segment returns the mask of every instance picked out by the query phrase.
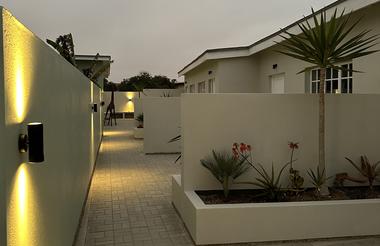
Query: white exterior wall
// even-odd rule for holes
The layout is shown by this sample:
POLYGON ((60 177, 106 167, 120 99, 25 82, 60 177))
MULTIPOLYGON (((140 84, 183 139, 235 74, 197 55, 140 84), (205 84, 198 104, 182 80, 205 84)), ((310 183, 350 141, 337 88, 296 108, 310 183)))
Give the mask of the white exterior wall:
MULTIPOLYGON (((0 245, 6 245, 6 186, 6 180, 5 171, 0 172, 0 245)), ((5 101, 4 94, 4 59, 0 59, 0 105, 4 105, 5 101)), ((0 106, 0 136, 2 136, 5 131, 5 111, 4 113, 5 108, 2 106, 0 106)), ((0 137, 0 158, 5 155, 5 147, 6 143, 4 137, 0 137)), ((4 57, 3 50, 3 31, 0 31, 0 57, 4 57)), ((0 167, 2 171, 5 169, 5 163, 0 162, 0 167)), ((0 27, 4 26, 3 25, 3 18, 0 18, 0 27)), ((0 12, 2 17, 3 10, 0 5, 0 12)))
POLYGON ((101 90, 90 82, 86 77, 19 22, 8 12, 3 9, 1 34, 4 42, 1 46, 0 91, 0 163, 2 171, 0 175, 0 241, 0 245, 26 245, 30 246, 61 245, 72 245, 85 199, 101 135, 101 110, 97 113, 92 113, 91 104, 101 101, 101 90), (27 123, 36 121, 44 123, 44 142, 45 162, 39 165, 32 165, 27 162, 27 154, 18 153, 18 138, 20 133, 25 133, 27 123), (4 235, 4 223, 6 223, 7 235, 4 235))
POLYGON ((219 93, 250 93, 255 92, 259 72, 258 67, 257 61, 251 57, 242 57, 244 58, 227 59, 223 59, 218 61, 218 65, 219 93))
MULTIPOLYGON (((210 173, 200 164, 200 160, 211 153, 212 149, 230 151, 234 142, 244 142, 253 146, 254 159, 269 168, 273 162, 277 171, 289 160, 290 151, 287 145, 289 141, 300 142, 300 150, 296 152, 295 158, 299 160, 295 164, 295 168, 299 169, 304 177, 308 180, 306 172, 309 168, 316 168, 318 161, 318 99, 316 95, 279 95, 257 94, 219 94, 213 95, 187 94, 182 97, 181 119, 183 142, 182 186, 185 191, 215 189, 219 189, 220 185, 210 173)), ((340 172, 347 172, 355 177, 359 175, 344 158, 350 157, 356 160, 365 153, 372 162, 380 160, 380 154, 377 147, 380 136, 378 129, 380 122, 380 95, 345 95, 331 95, 327 97, 326 130, 326 153, 327 175, 330 176, 340 172)), ((247 173, 238 180, 251 180, 253 173, 247 173)))
POLYGON ((185 83, 186 92, 189 93, 190 84, 195 86, 195 93, 199 92, 198 91, 198 84, 201 82, 206 82, 206 93, 208 90, 208 83, 209 79, 215 79, 214 85, 215 87, 214 89, 216 93, 219 93, 221 89, 220 84, 218 73, 218 63, 215 61, 210 61, 201 65, 195 69, 186 74, 185 77, 186 85, 185 83), (212 71, 211 75, 208 71, 212 71))
POLYGON ((180 98, 178 97, 165 98, 151 97, 143 98, 144 112, 144 152, 149 154, 158 153, 178 153, 181 151, 180 146, 180 141, 168 143, 170 139, 174 138, 180 134, 180 98))

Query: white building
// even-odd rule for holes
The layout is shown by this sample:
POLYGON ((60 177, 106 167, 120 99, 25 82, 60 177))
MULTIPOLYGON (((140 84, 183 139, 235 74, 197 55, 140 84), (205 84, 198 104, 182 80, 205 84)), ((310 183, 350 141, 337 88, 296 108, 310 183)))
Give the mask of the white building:
MULTIPOLYGON (((311 64, 294 59, 276 52, 280 48, 275 42, 283 41, 280 35, 284 34, 282 30, 262 39, 249 46, 207 50, 180 71, 179 76, 185 76, 186 84, 185 88, 187 93, 309 93, 316 92, 316 86, 318 82, 317 70, 313 69, 311 64), (307 67, 307 73, 297 74, 307 67)), ((352 67, 356 70, 365 73, 347 73, 340 71, 328 71, 326 86, 326 93, 380 93, 380 70, 378 65, 380 61, 380 52, 365 57, 352 60, 340 65, 352 67)), ((317 12, 326 11, 329 15, 337 8, 341 11, 345 9, 347 13, 353 11, 352 19, 364 17, 359 26, 354 30, 353 35, 365 29, 371 29, 374 34, 380 34, 380 0, 339 0, 317 12)), ((301 33, 297 24, 306 20, 301 19, 283 29, 295 34, 301 33)), ((372 49, 380 49, 379 45, 372 49)), ((310 19, 312 15, 305 18, 310 19)))

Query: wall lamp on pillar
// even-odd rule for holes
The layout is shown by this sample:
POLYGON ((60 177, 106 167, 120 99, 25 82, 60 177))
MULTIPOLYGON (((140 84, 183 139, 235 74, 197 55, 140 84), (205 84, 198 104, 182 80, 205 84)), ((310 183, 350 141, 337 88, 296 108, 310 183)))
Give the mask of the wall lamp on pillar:
POLYGON ((128 102, 132 102, 132 99, 130 98, 128 98, 128 102))
POLYGON ((44 151, 43 128, 43 124, 41 123, 29 123, 27 126, 27 134, 20 134, 19 137, 18 145, 20 153, 24 153, 28 152, 28 156, 30 164, 31 163, 39 163, 44 162, 44 151))
POLYGON ((92 106, 92 109, 94 113, 98 112, 98 106, 95 102, 92 106))

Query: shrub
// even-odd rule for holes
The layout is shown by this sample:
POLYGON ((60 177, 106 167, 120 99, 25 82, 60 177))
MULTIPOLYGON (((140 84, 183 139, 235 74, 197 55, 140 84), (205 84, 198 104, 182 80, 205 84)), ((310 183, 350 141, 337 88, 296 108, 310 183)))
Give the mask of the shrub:
POLYGON ((219 153, 213 150, 212 152, 212 156, 207 157, 206 159, 202 159, 201 162, 202 166, 209 170, 212 174, 222 185, 224 193, 225 198, 228 198, 229 192, 230 182, 241 176, 243 174, 249 169, 249 164, 245 160, 237 158, 234 156, 225 152, 219 153))

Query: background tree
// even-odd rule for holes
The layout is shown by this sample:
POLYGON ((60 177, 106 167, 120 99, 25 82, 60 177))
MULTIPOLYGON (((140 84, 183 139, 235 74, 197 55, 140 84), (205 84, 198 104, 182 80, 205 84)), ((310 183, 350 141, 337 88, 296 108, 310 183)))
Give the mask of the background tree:
POLYGON ((104 91, 118 91, 118 85, 115 83, 111 82, 106 79, 104 79, 104 91))
MULTIPOLYGON (((303 23, 297 24, 301 31, 300 35, 293 34, 286 31, 287 36, 282 36, 284 42, 278 44, 286 51, 277 51, 283 54, 309 63, 314 65, 320 69, 319 100, 319 166, 320 170, 325 170, 325 91, 326 69, 331 68, 348 71, 346 69, 335 64, 350 61, 356 58, 366 56, 378 51, 376 50, 369 51, 375 45, 379 35, 368 35, 371 30, 362 30, 355 34, 353 32, 360 22, 361 18, 354 21, 351 20, 352 14, 345 15, 344 10, 339 16, 336 9, 329 21, 325 11, 321 12, 319 18, 312 8, 313 20, 312 24, 307 20, 303 23)), ((304 69, 301 73, 308 69, 304 69)))
POLYGON ((71 34, 62 35, 57 38, 56 41, 54 41, 47 39, 47 43, 57 50, 60 54, 62 56, 70 63, 76 67, 75 57, 74 44, 72 34, 70 33, 71 34))
POLYGON ((150 73, 146 72, 142 72, 136 76, 131 77, 126 79, 123 79, 119 85, 119 90, 122 91, 136 91, 140 93, 141 92, 145 89, 174 89, 176 85, 176 80, 172 79, 172 80, 165 76, 159 75, 152 76, 150 73))

